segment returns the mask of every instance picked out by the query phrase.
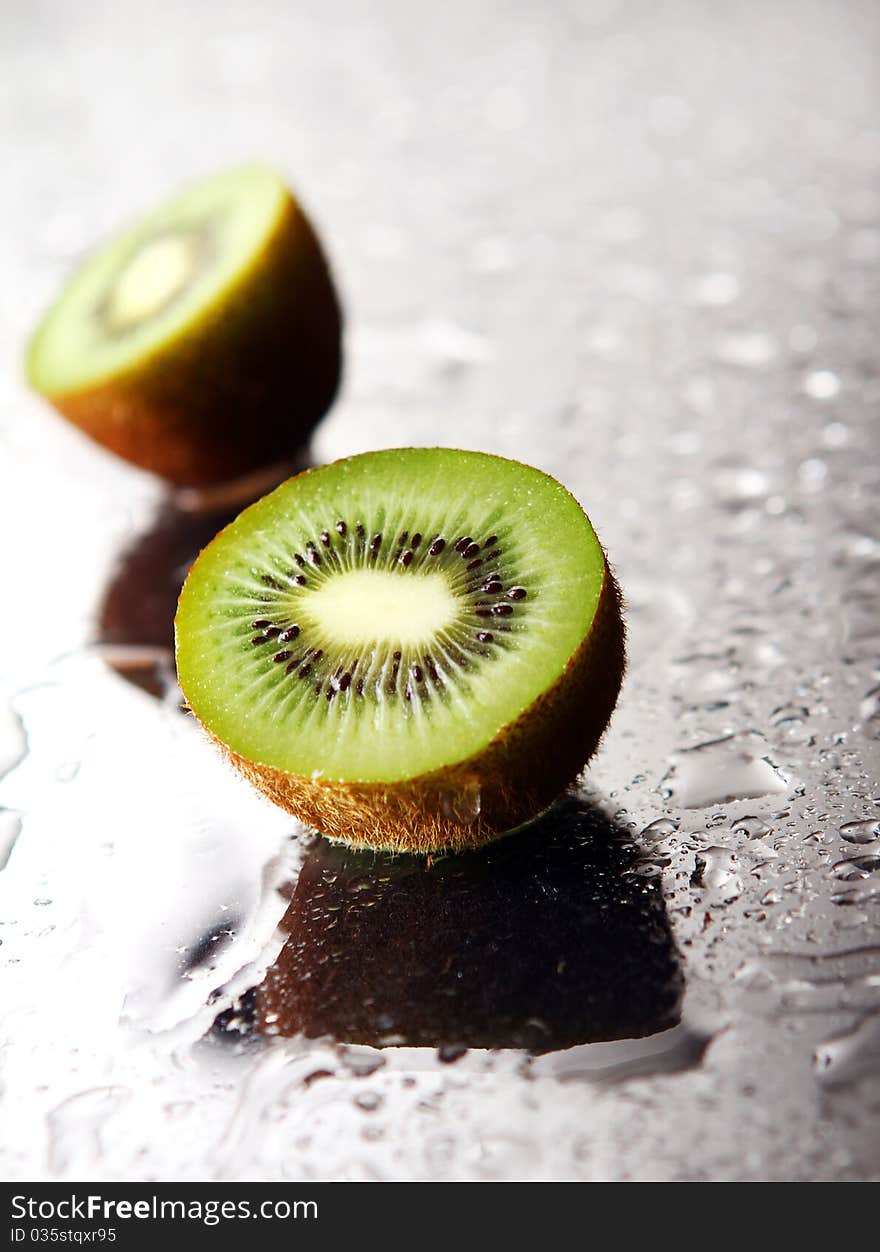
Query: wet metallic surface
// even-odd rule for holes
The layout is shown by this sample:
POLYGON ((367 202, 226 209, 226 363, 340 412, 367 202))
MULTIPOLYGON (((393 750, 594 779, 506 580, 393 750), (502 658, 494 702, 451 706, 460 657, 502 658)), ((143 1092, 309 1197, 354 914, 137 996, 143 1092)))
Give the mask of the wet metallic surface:
MULTIPOLYGON (((872 3, 637 3, 448 5, 432 18, 404 3, 297 5, 5 4, 0 25, 5 202, 0 297, 0 446, 5 580, 0 715, 0 1170, 5 1178, 876 1178, 880 1172, 880 570, 877 321, 880 265, 880 12, 872 3), (680 1023, 643 1038, 592 1042, 534 1055, 505 1039, 437 1029, 435 1048, 259 1033, 260 996, 292 953, 283 918, 317 864, 312 841, 230 775, 176 706, 147 572, 138 623, 112 616, 116 653, 162 700, 124 680, 97 653, 120 560, 159 528, 157 564, 188 560, 167 519, 201 504, 104 455, 54 418, 17 380, 21 342, 77 254, 186 177, 255 154, 273 159, 290 178, 322 230, 347 306, 345 390, 309 452, 316 462, 379 445, 455 443, 529 460, 561 478, 585 504, 614 562, 629 604, 631 664, 621 703, 581 797, 614 831, 613 848, 587 849, 584 861, 621 874, 616 898, 645 905, 623 956, 643 1008, 678 958, 686 983, 680 1023), (643 960, 651 924, 661 949, 643 960)), ((483 955, 497 922, 466 892, 483 955)), ((414 979, 397 997, 397 1018, 425 1012, 414 979)), ((551 853, 536 843, 536 884, 551 882, 551 853)), ((443 900, 434 879, 402 904, 443 900)), ((305 935, 333 922, 312 900, 305 935)), ((515 911, 506 936, 533 957, 515 911)))

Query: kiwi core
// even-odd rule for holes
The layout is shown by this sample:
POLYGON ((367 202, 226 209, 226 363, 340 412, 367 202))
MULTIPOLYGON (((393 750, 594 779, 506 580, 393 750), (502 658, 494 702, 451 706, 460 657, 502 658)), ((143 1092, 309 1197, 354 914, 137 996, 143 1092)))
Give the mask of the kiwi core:
POLYGON ((301 597, 299 613, 333 642, 343 646, 366 647, 391 638, 403 645, 420 645, 429 643, 456 620, 458 604, 446 577, 441 574, 424 574, 414 577, 393 571, 374 569, 353 569, 325 582, 313 592, 301 597))
POLYGON ((115 330, 125 330, 156 314, 166 307, 184 291, 198 262, 198 236, 189 232, 167 234, 148 241, 138 249, 125 266, 110 291, 107 306, 107 320, 115 330))

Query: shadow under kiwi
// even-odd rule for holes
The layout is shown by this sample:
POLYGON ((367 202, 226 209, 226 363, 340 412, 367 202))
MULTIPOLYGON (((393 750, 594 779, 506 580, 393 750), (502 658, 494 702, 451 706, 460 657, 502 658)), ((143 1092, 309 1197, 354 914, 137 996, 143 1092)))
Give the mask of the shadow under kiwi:
POLYGON ((157 698, 166 699, 177 691, 174 669, 174 621, 179 595, 189 569, 202 549, 245 508, 295 474, 315 466, 305 451, 298 459, 268 467, 236 481, 204 488, 180 488, 163 498, 148 530, 122 551, 101 597, 96 616, 95 649, 117 673, 157 698))
POLYGON ((658 879, 640 874, 640 852, 629 835, 599 809, 574 796, 566 796, 533 825, 478 852, 442 857, 429 866, 423 859, 352 850, 319 839, 305 861, 282 926, 289 938, 261 985, 215 1023, 215 1034, 234 1024, 239 1034, 330 1036, 341 1042, 381 1046, 516 1048, 541 1053, 585 1043, 647 1036, 677 1024, 684 982, 658 879))

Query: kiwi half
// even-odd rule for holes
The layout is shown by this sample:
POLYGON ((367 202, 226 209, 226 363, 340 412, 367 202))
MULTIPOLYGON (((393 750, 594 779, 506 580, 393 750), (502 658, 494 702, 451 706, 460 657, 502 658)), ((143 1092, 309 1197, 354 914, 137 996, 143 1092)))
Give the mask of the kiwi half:
POLYGON ((573 779, 596 748, 615 704, 624 668, 624 637, 618 590, 594 531, 578 503, 559 483, 534 468, 482 453, 440 449, 399 449, 364 454, 300 474, 248 508, 203 550, 184 584, 175 621, 178 681, 194 714, 244 775, 273 800, 328 836, 355 845, 422 852, 479 845, 534 818, 573 779))
POLYGON ((27 375, 31 386, 88 435, 121 456, 176 483, 199 485, 236 477, 262 465, 280 461, 297 449, 329 406, 339 382, 341 314, 330 273, 315 232, 293 196, 272 170, 253 164, 196 183, 114 239, 80 266, 35 332, 27 353, 27 375))

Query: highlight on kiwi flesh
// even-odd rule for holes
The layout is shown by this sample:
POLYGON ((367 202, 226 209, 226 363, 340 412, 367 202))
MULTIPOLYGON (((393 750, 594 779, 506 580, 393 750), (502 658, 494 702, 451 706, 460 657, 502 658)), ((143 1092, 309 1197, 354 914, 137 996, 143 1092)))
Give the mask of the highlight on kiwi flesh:
POLYGON ((435 448, 383 450, 350 458, 295 476, 245 511, 207 546, 193 566, 182 591, 175 622, 178 681, 191 710, 236 767, 268 797, 325 835, 348 844, 422 853, 480 845, 535 818, 576 776, 596 748, 616 702, 624 667, 624 636, 618 589, 588 518, 567 489, 537 469, 487 454, 435 448))
POLYGON ((302 445, 335 396, 341 369, 341 313, 330 272, 316 234, 296 199, 272 170, 252 164, 196 183, 125 231, 84 262, 39 325, 29 345, 26 365, 29 384, 89 436, 119 455, 178 484, 198 485, 223 481, 284 459, 302 445))

